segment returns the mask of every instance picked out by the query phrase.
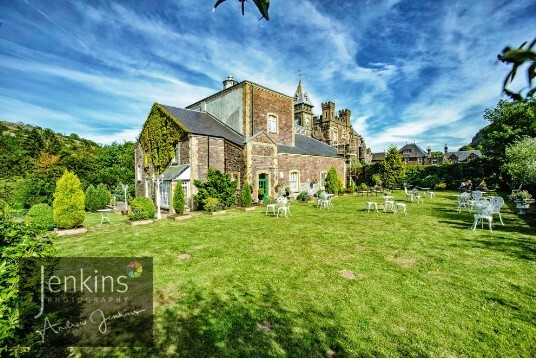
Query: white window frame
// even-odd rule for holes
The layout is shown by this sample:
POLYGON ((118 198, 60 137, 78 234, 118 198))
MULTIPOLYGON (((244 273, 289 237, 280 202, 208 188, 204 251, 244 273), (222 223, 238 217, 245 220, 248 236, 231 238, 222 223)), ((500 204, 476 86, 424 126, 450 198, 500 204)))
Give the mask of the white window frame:
POLYGON ((159 186, 160 186, 159 193, 160 191, 160 205, 163 207, 170 208, 171 202, 170 202, 171 182, 167 181, 162 181, 159 186))
POLYGON ((326 171, 322 171, 321 173, 320 171, 320 187, 324 187, 325 180, 327 177, 327 173, 326 171))
POLYGON ((300 179, 300 175, 299 171, 294 170, 289 172, 289 186, 291 190, 291 192, 298 192, 299 190, 300 179))
POLYGON ((269 133, 273 133, 277 134, 278 132, 278 116, 272 113, 268 113, 270 114, 267 114, 267 129, 269 133))

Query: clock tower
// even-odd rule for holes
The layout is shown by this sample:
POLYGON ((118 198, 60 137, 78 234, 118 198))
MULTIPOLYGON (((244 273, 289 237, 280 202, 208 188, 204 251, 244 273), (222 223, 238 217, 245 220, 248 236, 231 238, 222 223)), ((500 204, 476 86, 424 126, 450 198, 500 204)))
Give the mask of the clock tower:
POLYGON ((311 136, 312 132, 313 124, 313 115, 312 108, 314 107, 310 101, 307 93, 304 89, 300 78, 299 83, 294 96, 294 119, 296 124, 304 128, 308 136, 311 136))

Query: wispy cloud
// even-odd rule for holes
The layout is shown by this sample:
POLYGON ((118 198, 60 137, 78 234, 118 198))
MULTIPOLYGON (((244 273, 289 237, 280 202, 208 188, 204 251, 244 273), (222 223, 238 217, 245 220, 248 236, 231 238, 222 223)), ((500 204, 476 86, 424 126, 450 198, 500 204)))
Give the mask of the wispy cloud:
POLYGON ((316 0, 298 0, 290 2, 274 2, 270 9, 272 20, 260 21, 252 4, 246 16, 241 16, 238 7, 230 1, 211 14, 212 3, 184 0, 134 3, 114 1, 104 3, 84 2, 47 2, 39 0, 25 0, 0 4, 0 20, 3 24, 0 34, 0 103, 10 108, 2 114, 6 120, 27 121, 69 132, 83 131, 94 139, 108 143, 113 139, 131 138, 144 121, 153 101, 183 107, 220 89, 222 80, 230 74, 239 80, 248 79, 291 95, 296 88, 298 68, 304 72, 303 82, 319 115, 321 101, 334 100, 338 107, 352 110, 354 126, 374 152, 393 144, 400 145, 416 139, 423 146, 440 147, 447 141, 456 146, 467 143, 477 130, 485 124, 480 114, 499 99, 501 81, 507 70, 496 63, 495 56, 506 44, 517 45, 525 40, 532 23, 524 14, 536 9, 529 1, 520 1, 503 8, 489 1, 422 3, 400 1, 327 2, 316 0))

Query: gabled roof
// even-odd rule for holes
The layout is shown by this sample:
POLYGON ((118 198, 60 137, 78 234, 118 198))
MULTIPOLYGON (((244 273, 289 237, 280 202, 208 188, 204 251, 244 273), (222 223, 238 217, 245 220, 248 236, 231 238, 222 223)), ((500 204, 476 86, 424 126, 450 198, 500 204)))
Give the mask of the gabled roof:
POLYGON ((313 107, 313 106, 309 99, 307 92, 305 92, 302 84, 301 80, 300 80, 294 96, 294 103, 295 105, 303 103, 313 107))
POLYGON ((182 124, 190 133, 223 138, 242 147, 244 143, 244 137, 240 134, 218 120, 209 114, 202 112, 178 108, 164 105, 159 105, 163 108, 173 117, 182 124))
POLYGON ((425 151, 420 147, 414 143, 412 144, 407 144, 398 150, 398 151, 402 156, 403 158, 408 157, 426 157, 428 156, 426 151, 425 151), (411 154, 404 154, 404 151, 408 149, 412 149, 411 154))
POLYGON ((480 158, 482 157, 482 154, 480 150, 468 150, 466 151, 459 151, 447 152, 446 157, 448 158, 453 155, 455 155, 458 159, 458 161, 462 162, 467 160, 467 158, 473 154, 480 158))
POLYGON ((381 152, 377 153, 372 153, 372 161, 381 161, 385 160, 385 152, 381 152))
POLYGON ((187 170, 190 166, 189 164, 184 164, 180 165, 172 165, 167 168, 162 174, 163 176, 163 180, 167 181, 176 180, 183 172, 187 170))
POLYGON ((328 145, 311 137, 298 134, 295 134, 295 146, 278 145, 277 148, 279 153, 299 154, 304 155, 308 155, 328 157, 332 157, 343 158, 338 155, 338 151, 337 148, 328 145))

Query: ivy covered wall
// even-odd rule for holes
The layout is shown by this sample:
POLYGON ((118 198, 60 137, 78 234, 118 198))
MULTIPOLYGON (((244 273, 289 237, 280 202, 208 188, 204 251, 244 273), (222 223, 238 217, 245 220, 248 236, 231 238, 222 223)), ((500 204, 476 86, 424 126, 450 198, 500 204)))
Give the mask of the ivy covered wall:
POLYGON ((162 173, 169 164, 174 156, 175 150, 175 146, 189 132, 177 121, 161 106, 157 102, 153 106, 141 132, 139 142, 144 152, 144 167, 147 172, 152 167, 157 174, 162 173))

